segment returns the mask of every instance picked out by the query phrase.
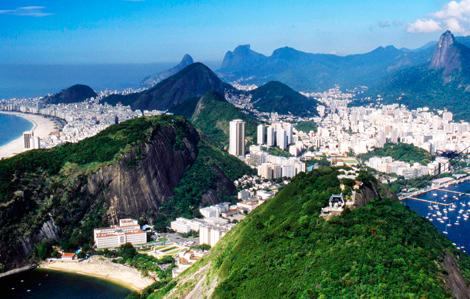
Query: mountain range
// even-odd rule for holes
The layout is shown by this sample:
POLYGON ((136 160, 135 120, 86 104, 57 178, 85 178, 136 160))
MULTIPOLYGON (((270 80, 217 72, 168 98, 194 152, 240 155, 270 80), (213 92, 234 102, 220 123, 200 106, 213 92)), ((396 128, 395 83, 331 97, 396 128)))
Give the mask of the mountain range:
POLYGON ((470 100, 469 88, 470 80, 470 48, 460 41, 467 42, 468 40, 460 38, 456 39, 450 31, 446 31, 440 38, 437 44, 433 48, 433 54, 429 60, 421 64, 401 69, 385 77, 380 84, 371 87, 367 95, 372 96, 379 94, 383 97, 385 103, 394 103, 399 102, 413 108, 426 106, 432 108, 441 109, 446 108, 453 112, 457 119, 470 120, 470 110, 469 106, 470 100))
POLYGON ((298 90, 309 91, 319 91, 333 87, 337 84, 345 88, 349 88, 376 83, 388 73, 402 67, 422 63, 427 57, 426 53, 430 50, 426 48, 414 51, 403 49, 398 49, 392 46, 380 47, 368 53, 344 56, 328 54, 316 54, 304 52, 289 47, 285 47, 274 50, 271 56, 265 56, 250 49, 249 45, 238 46, 234 51, 227 52, 218 72, 223 80, 261 85, 269 81, 280 81, 298 90))
POLYGON ((209 92, 213 92, 223 96, 226 93, 239 96, 251 97, 254 107, 263 112, 277 112, 283 114, 291 113, 295 115, 308 116, 316 115, 316 107, 317 103, 314 99, 309 99, 282 83, 278 82, 270 82, 252 91, 239 91, 229 84, 222 81, 215 73, 202 63, 193 63, 175 74, 158 83, 153 87, 139 93, 124 95, 111 95, 103 99, 103 101, 112 104, 121 103, 125 105, 130 105, 133 109, 150 110, 155 109, 160 110, 164 110, 190 118, 192 115, 201 96, 209 92))

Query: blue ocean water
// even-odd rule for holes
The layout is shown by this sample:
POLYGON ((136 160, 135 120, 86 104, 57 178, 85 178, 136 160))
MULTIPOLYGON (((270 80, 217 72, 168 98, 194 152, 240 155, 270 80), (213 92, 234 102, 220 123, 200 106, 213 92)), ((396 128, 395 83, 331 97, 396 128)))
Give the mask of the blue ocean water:
MULTIPOLYGON (((94 64, 72 65, 13 65, 0 64, 0 98, 27 97, 43 96, 49 93, 55 93, 74 84, 83 84, 88 85, 97 91, 106 89, 119 90, 127 88, 139 87, 142 80, 147 77, 174 66, 177 62, 172 63, 152 63, 130 64, 94 64)), ((203 62, 212 69, 218 68, 220 64, 217 62, 203 62)))
POLYGON ((4 114, 0 113, 0 146, 4 145, 17 138, 22 135, 23 132, 27 131, 32 129, 33 125, 32 123, 25 119, 17 116, 4 114))
POLYGON ((420 215, 427 218, 434 226, 464 252, 470 253, 470 180, 444 189, 449 191, 434 190, 417 197, 419 198, 435 202, 435 203, 425 202, 409 199, 403 201, 405 205, 409 207, 420 215), (436 202, 444 204, 444 205, 436 204, 436 202))
POLYGON ((121 89, 133 87, 138 87, 140 83, 146 76, 157 73, 174 65, 169 63, 155 63, 151 64, 100 64, 78 65, 0 65, 0 98, 25 97, 43 96, 49 93, 55 93, 74 84, 84 84, 88 85, 97 91, 105 89, 121 89))
POLYGON ((38 270, 34 270, 20 273, 2 278, 0 278, 0 298, 17 299, 29 298, 33 299, 123 299, 133 292, 123 287, 105 281, 90 277, 53 271, 38 270))

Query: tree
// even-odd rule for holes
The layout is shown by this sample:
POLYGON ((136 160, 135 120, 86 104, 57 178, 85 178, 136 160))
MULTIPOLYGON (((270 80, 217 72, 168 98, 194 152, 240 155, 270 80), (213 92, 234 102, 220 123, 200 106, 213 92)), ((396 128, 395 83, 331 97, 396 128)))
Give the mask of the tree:
POLYGON ((131 259, 137 255, 137 251, 133 246, 133 245, 129 243, 122 244, 118 251, 118 255, 122 257, 126 260, 131 259))

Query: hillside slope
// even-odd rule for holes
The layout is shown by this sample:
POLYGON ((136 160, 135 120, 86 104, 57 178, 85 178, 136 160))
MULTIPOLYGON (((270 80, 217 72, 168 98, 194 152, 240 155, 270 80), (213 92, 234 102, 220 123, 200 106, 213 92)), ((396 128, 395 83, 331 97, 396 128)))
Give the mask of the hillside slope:
POLYGON ((281 82, 271 81, 250 92, 253 104, 256 109, 262 112, 276 112, 280 114, 287 114, 289 113, 300 116, 312 116, 317 114, 316 108, 317 104, 316 100, 310 99, 302 95, 281 82))
POLYGON ((193 63, 177 73, 160 82, 153 87, 142 92, 125 95, 111 95, 103 99, 103 101, 112 104, 121 103, 125 105, 130 105, 133 109, 162 110, 167 110, 173 113, 173 109, 185 104, 192 99, 200 97, 210 91, 218 92, 223 94, 228 89, 232 89, 231 86, 221 81, 208 67, 201 63, 193 63))
POLYGON ((224 200, 235 192, 234 180, 250 171, 243 163, 214 147, 201 138, 192 125, 181 117, 160 116, 131 120, 108 128, 97 135, 74 144, 67 144, 51 149, 30 151, 0 162, 0 263, 1 269, 6 270, 28 263, 34 256, 37 244, 45 242, 60 243, 66 251, 91 244, 93 228, 116 223, 119 218, 132 217, 156 224, 158 228, 165 228, 171 218, 181 215, 188 216, 197 215, 199 206, 211 204, 224 200))
POLYGON ((43 99, 47 104, 68 104, 72 103, 81 102, 87 99, 92 97, 96 97, 97 95, 92 88, 86 85, 77 84, 63 90, 58 93, 48 96, 43 99))
POLYGON ((222 147, 227 146, 229 138, 229 122, 234 119, 243 119, 246 123, 246 131, 247 141, 255 142, 256 129, 257 123, 256 119, 252 116, 242 112, 230 103, 226 101, 222 94, 220 94, 213 92, 209 92, 199 99, 197 105, 191 118, 192 123, 208 137, 208 138, 222 147))
POLYGON ((212 249, 211 253, 177 278, 175 287, 167 293, 167 298, 405 298, 469 298, 470 258, 454 249, 450 242, 435 230, 431 224, 396 201, 384 198, 374 179, 364 173, 359 177, 364 183, 360 193, 369 203, 364 206, 357 208, 327 222, 319 217, 320 209, 326 205, 330 194, 340 192, 336 169, 322 168, 311 173, 299 175, 277 195, 255 211, 230 232, 212 249))

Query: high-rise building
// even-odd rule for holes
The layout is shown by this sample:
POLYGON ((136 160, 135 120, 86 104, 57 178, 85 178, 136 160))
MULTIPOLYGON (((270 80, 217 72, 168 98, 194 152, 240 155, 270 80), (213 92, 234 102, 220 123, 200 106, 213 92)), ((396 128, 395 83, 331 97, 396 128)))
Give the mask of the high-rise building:
POLYGON ((245 152, 245 122, 239 119, 235 119, 230 122, 230 132, 229 149, 229 153, 234 156, 241 157, 239 156, 244 156, 245 152))
POLYGON ((272 126, 268 126, 266 132, 267 130, 267 136, 266 143, 268 147, 271 147, 276 145, 276 139, 275 130, 272 126))
POLYGON ((257 128, 257 144, 260 145, 265 144, 266 142, 266 126, 262 124, 259 124, 257 128))
POLYGON ((278 147, 283 150, 286 150, 287 148, 288 141, 286 131, 287 130, 281 129, 277 131, 276 142, 278 147))
POLYGON ((284 123, 284 126, 283 126, 286 132, 287 138, 287 143, 288 145, 293 143, 293 127, 291 123, 284 123))

